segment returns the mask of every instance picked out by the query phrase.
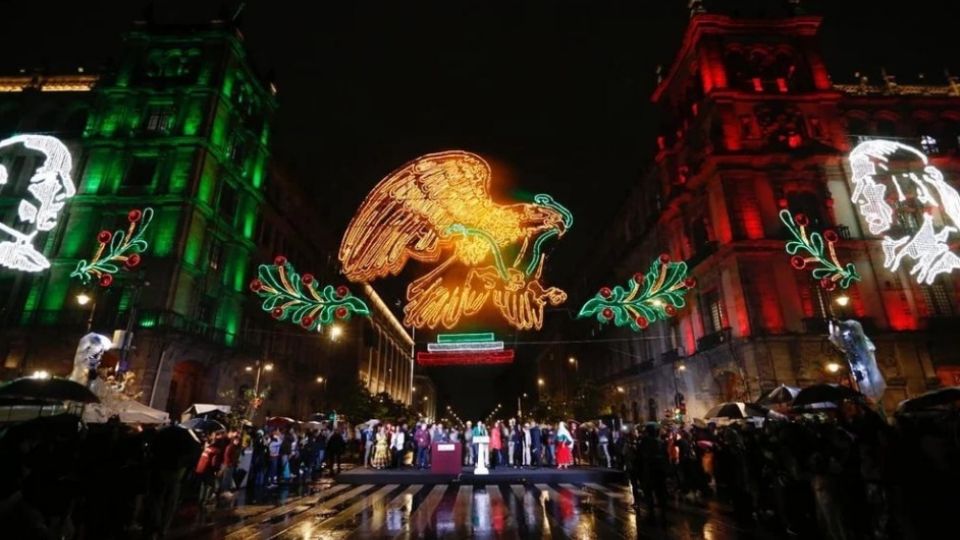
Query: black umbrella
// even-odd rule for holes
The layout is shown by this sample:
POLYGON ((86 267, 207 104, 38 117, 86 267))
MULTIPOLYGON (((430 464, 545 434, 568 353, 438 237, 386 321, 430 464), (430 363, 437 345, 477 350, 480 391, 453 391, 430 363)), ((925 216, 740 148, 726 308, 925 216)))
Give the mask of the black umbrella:
POLYGON ((793 401, 793 407, 804 407, 824 403, 832 403, 837 404, 847 400, 859 400, 863 398, 862 394, 851 388, 845 386, 834 384, 818 384, 801 389, 793 401))
POLYGON ((939 409, 945 409, 960 406, 960 387, 948 387, 931 391, 914 398, 903 401, 897 407, 896 414, 900 414, 909 413, 939 409))
POLYGON ((222 423, 202 417, 196 417, 180 424, 181 427, 188 429, 207 433, 226 430, 226 428, 222 423))
POLYGON ((791 404, 801 389, 784 385, 780 385, 764 395, 757 402, 763 405, 791 404))
POLYGON ((100 403, 99 398, 89 389, 85 386, 72 380, 60 378, 39 378, 27 377, 14 380, 0 385, 0 398, 23 398, 43 400, 50 402, 71 401, 83 403, 100 403))
POLYGON ((765 418, 770 411, 766 408, 755 403, 733 402, 726 402, 715 406, 706 413, 705 418, 719 418, 740 419, 760 417, 765 418))

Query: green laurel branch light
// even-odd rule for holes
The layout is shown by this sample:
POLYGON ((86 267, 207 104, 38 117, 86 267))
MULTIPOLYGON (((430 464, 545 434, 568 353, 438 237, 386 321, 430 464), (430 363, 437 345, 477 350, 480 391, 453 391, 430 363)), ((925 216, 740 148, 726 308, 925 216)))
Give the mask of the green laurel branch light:
POLYGON ((852 283, 861 279, 853 263, 841 264, 836 256, 835 244, 839 238, 837 234, 831 230, 826 231, 822 234, 817 232, 806 233, 807 218, 802 214, 797 214, 796 218, 788 209, 780 210, 779 217, 793 238, 785 243, 785 251, 791 255, 791 265, 798 271, 813 265, 812 276, 820 282, 821 287, 829 291, 839 285, 843 289, 848 288, 852 283), (807 255, 799 255, 802 251, 807 255))
POLYGON ((311 331, 316 331, 338 319, 349 320, 353 315, 370 316, 370 310, 363 300, 355 296, 344 286, 335 288, 330 285, 320 286, 310 274, 299 275, 288 261, 281 256, 271 265, 259 265, 258 276, 250 284, 250 289, 263 299, 261 306, 264 311, 270 312, 276 320, 289 321, 311 331))
POLYGON ((585 303, 578 314, 578 318, 594 316, 601 323, 613 322, 618 327, 628 326, 634 331, 642 331, 652 322, 669 318, 686 305, 685 298, 686 292, 697 284, 695 279, 687 276, 687 266, 685 262, 670 263, 668 255, 661 255, 644 275, 639 273, 629 279, 625 288, 619 285, 612 288, 604 287, 592 298, 585 303))
POLYGON ((88 285, 96 278, 101 286, 108 287, 113 281, 113 276, 123 267, 131 270, 140 264, 142 254, 149 248, 149 244, 144 238, 144 234, 153 220, 154 210, 148 207, 141 210, 132 210, 128 213, 127 217, 130 224, 126 231, 118 230, 112 233, 106 230, 100 232, 97 237, 99 245, 95 254, 90 261, 80 260, 69 276, 79 279, 84 285, 88 285))

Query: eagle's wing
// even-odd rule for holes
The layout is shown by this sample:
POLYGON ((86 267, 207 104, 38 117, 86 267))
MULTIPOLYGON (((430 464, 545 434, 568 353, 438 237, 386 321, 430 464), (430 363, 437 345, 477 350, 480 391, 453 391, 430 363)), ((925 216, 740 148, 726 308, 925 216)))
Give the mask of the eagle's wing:
POLYGON ((437 261, 444 247, 450 225, 467 223, 494 206, 489 193, 490 169, 487 163, 477 155, 460 150, 425 155, 409 162, 383 179, 370 193, 347 227, 338 256, 344 272, 350 281, 368 281, 399 273, 410 257, 422 261, 437 261))

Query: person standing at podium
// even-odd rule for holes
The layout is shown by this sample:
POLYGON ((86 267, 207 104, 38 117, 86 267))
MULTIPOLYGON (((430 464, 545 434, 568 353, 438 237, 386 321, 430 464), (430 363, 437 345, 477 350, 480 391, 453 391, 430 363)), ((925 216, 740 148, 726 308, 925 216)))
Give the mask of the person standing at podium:
MULTIPOLYGON (((473 453, 474 455, 474 464, 477 466, 482 465, 489 465, 489 451, 480 452, 478 444, 474 443, 473 453)), ((472 437, 488 437, 489 435, 488 431, 482 421, 478 421, 477 425, 473 428, 472 437)))

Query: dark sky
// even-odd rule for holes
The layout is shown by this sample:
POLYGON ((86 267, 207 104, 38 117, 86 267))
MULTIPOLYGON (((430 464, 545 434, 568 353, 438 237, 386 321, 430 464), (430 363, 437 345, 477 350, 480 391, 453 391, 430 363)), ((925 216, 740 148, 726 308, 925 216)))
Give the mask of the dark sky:
MULTIPOLYGON (((555 250, 548 279, 563 286, 574 276, 577 262, 587 253, 592 238, 602 233, 623 194, 649 165, 657 124, 650 102, 656 64, 669 64, 679 44, 687 16, 685 0, 511 2, 337 1, 291 2, 256 0, 247 3, 240 23, 253 60, 261 72, 275 74, 281 104, 276 121, 275 156, 291 168, 315 196, 335 237, 339 237, 364 194, 385 174, 406 161, 424 153, 453 148, 469 149, 491 159, 521 193, 550 192, 578 217, 574 228, 555 250)), ((849 81, 857 69, 878 80, 881 65, 906 82, 925 71, 928 80, 943 81, 943 68, 951 62, 958 75, 953 22, 940 1, 884 2, 861 0, 803 2, 810 11, 826 15, 822 36, 825 57, 836 81, 849 81)), ((116 53, 121 32, 143 15, 147 2, 127 1, 44 2, 0 1, 2 19, 0 72, 45 66, 53 71, 96 66, 116 53)), ((467 379, 472 388, 485 387, 500 370, 472 370, 466 379, 463 371, 439 376, 448 395, 467 395, 453 405, 473 417, 485 412, 496 399, 479 400, 453 381, 467 379)), ((194 1, 157 2, 151 10, 158 22, 200 22, 215 17, 225 3, 194 1)), ((498 397, 505 401, 518 390, 511 388, 498 397)))

